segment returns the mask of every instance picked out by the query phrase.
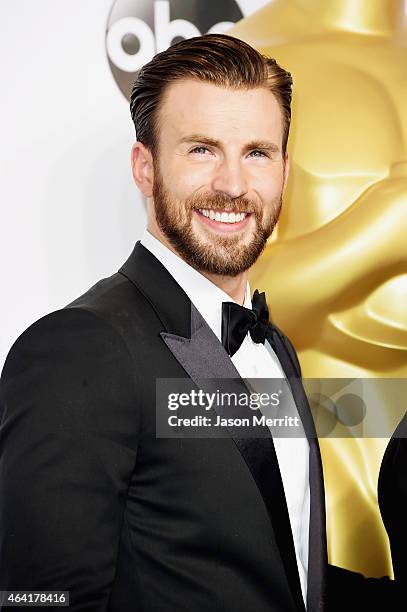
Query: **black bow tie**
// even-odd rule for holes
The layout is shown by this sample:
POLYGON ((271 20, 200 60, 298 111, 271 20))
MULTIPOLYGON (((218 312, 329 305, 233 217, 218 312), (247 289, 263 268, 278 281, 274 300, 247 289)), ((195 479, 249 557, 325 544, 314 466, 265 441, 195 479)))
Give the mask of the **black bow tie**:
POLYGON ((257 288, 253 294, 251 310, 233 302, 222 302, 222 343, 229 355, 233 356, 239 348, 248 332, 255 343, 264 343, 269 321, 269 314, 264 291, 260 295, 257 288))

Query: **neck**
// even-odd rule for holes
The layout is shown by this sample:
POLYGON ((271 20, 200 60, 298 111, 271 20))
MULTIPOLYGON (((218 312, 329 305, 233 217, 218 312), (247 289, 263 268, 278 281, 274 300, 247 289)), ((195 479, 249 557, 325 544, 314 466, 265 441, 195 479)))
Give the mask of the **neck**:
POLYGON ((388 35, 406 27, 405 0, 295 0, 305 11, 314 13, 328 26, 339 29, 364 34, 388 35))
POLYGON ((217 275, 205 272, 201 272, 204 276, 221 289, 240 305, 243 305, 245 297, 248 275, 247 271, 246 271, 234 277, 217 275))
MULTIPOLYGON (((245 271, 234 277, 218 275, 198 270, 201 274, 226 293, 239 304, 243 305, 245 297, 248 275, 249 272, 245 271)), ((150 233, 158 240, 179 257, 180 255, 162 233, 157 226, 157 224, 149 221, 147 228, 150 233)))

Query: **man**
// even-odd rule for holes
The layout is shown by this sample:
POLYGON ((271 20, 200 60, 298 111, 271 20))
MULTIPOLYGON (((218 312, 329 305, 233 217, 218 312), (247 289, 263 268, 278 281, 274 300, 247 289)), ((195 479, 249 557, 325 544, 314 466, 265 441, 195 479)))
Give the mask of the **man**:
POLYGON ((128 612, 281 611, 322 610, 326 562, 325 524, 322 473, 318 447, 294 349, 277 327, 269 322, 264 296, 255 292, 252 305, 246 273, 259 257, 278 219, 289 167, 286 149, 290 120, 291 76, 274 62, 241 41, 224 35, 209 35, 179 42, 157 56, 141 70, 133 89, 130 107, 138 138, 132 150, 133 179, 148 201, 148 228, 123 267, 64 308, 45 316, 26 330, 12 347, 3 371, 1 396, 0 519, 0 589, 69 590, 72 610, 128 612), (240 438, 238 430, 223 438, 169 438, 156 436, 156 379, 187 377, 199 385, 202 378, 241 378, 287 378, 307 437, 273 439, 268 429, 266 437, 240 438))

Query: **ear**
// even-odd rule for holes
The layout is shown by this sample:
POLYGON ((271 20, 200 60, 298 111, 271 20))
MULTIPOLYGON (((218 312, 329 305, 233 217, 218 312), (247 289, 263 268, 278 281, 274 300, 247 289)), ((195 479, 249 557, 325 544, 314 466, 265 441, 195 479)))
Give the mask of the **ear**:
POLYGON ((287 184, 288 177, 290 168, 290 159, 287 152, 286 153, 284 159, 284 178, 282 194, 284 194, 287 184))
POLYGON ((152 196, 153 190, 154 173, 153 168, 153 159, 150 150, 141 142, 137 141, 133 146, 131 150, 131 162, 133 178, 138 187, 144 196, 148 198, 152 196))

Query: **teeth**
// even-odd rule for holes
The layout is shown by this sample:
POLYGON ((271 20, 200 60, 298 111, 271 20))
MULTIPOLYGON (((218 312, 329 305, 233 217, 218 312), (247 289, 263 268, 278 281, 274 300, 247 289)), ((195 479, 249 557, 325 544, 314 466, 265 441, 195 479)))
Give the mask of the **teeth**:
POLYGON ((205 217, 221 222, 226 223, 233 223, 241 221, 246 217, 247 213, 241 212, 236 213, 232 212, 231 213, 225 212, 220 213, 219 211, 215 211, 211 209, 198 209, 205 217))

